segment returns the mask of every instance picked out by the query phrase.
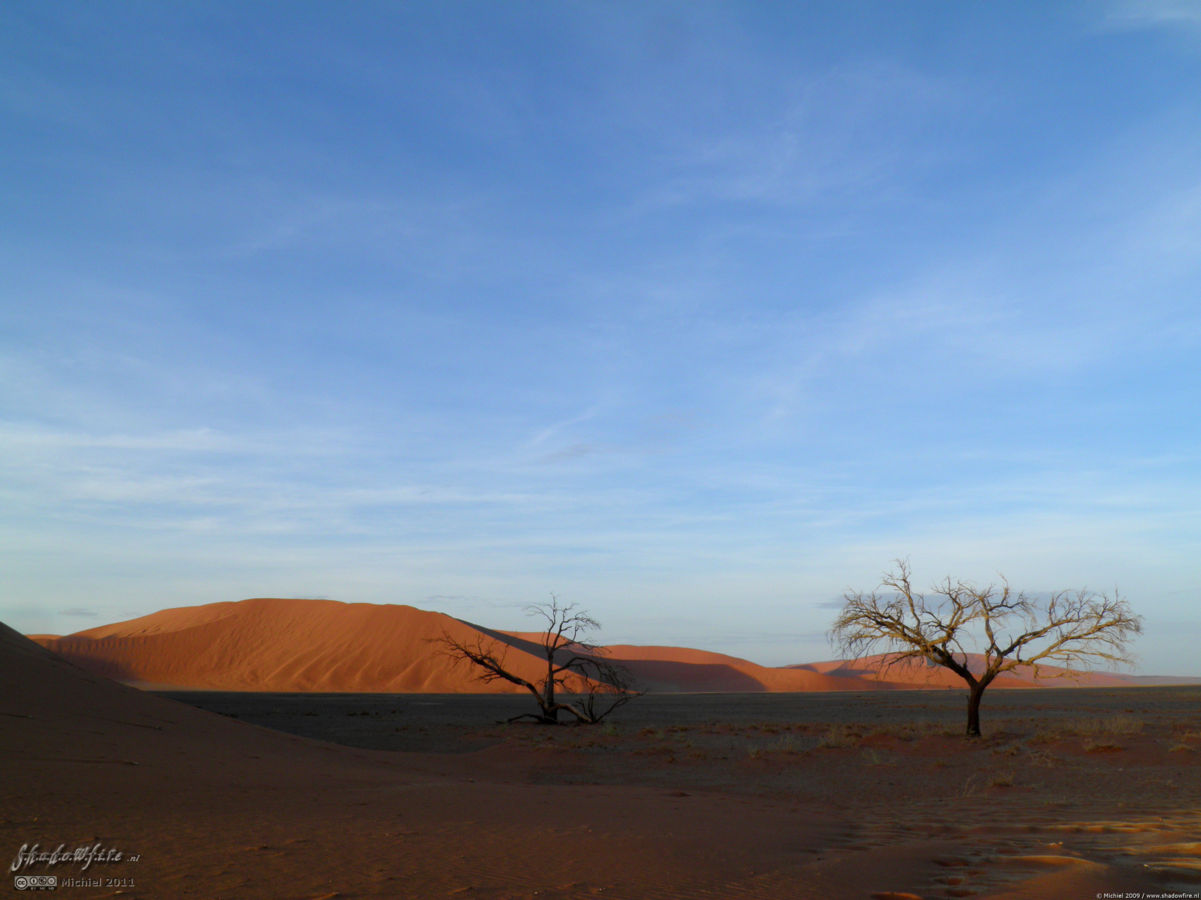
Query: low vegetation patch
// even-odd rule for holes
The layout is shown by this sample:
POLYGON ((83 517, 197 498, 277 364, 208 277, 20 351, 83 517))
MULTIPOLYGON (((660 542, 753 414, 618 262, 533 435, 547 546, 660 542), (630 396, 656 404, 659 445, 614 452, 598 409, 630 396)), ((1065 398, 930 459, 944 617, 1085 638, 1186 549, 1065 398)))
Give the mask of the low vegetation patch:
POLYGON ((1124 750, 1124 746, 1107 739, 1102 738, 1098 739, 1089 738, 1084 741, 1083 748, 1087 753, 1101 753, 1118 752, 1124 750))
POLYGON ((863 736, 859 730, 844 724, 834 724, 818 740, 818 747, 834 749, 858 746, 863 736))
POLYGON ((1144 721, 1134 716, 1122 714, 1105 717, 1082 719, 1078 719, 1073 722, 1072 729, 1075 734, 1082 735, 1132 735, 1141 733, 1144 727, 1144 721))

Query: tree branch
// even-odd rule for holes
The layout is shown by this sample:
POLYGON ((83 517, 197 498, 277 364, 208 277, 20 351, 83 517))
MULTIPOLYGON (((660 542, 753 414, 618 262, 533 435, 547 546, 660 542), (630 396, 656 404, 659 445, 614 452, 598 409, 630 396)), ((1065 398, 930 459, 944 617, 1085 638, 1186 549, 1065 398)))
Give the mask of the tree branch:
MULTIPOLYGON (((1141 621, 1116 591, 1112 597, 1084 590, 1055 592, 1041 605, 1023 593, 1014 595, 1007 580, 981 588, 949 578, 934 586, 932 597, 913 592, 908 561, 895 560, 895 570, 884 575, 880 586, 893 590, 889 600, 877 593, 845 592, 845 604, 830 630, 830 639, 842 655, 858 659, 878 648, 885 650, 880 673, 905 660, 921 658, 952 671, 967 683, 977 706, 980 693, 1000 674, 1028 665, 1036 678, 1042 671, 1041 663, 1059 663, 1070 673, 1078 665, 1090 663, 1130 664, 1129 644, 1141 631, 1141 621), (980 674, 972 673, 965 641, 972 639, 971 625, 980 621, 984 666, 980 674)), ((969 714, 969 734, 974 719, 969 714)))

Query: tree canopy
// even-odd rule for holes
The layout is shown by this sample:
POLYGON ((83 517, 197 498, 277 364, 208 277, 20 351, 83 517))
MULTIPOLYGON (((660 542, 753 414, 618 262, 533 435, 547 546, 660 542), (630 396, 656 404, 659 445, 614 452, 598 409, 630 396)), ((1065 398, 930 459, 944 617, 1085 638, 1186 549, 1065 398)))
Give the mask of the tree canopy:
POLYGON ((875 592, 846 592, 843 606, 830 631, 831 640, 843 655, 857 658, 883 649, 886 667, 915 658, 947 668, 964 680, 969 689, 967 735, 979 736, 979 706, 984 690, 1001 674, 1026 666, 1039 678, 1045 665, 1062 666, 1066 675, 1097 665, 1131 664, 1130 643, 1141 631, 1141 621, 1116 591, 1111 596, 1083 589, 1058 591, 1042 597, 1013 592, 1006 579, 983 587, 949 577, 933 586, 929 595, 914 591, 908 561, 898 560, 875 592), (979 653, 984 662, 973 665, 971 651, 979 653))

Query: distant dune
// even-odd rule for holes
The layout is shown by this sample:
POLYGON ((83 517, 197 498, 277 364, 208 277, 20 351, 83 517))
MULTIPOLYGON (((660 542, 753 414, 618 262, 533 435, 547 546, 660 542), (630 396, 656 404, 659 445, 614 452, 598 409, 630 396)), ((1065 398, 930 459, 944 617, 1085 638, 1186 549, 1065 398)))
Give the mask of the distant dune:
MULTIPOLYGON (((147 687, 226 690, 364 692, 509 692, 513 685, 481 685, 466 665, 453 665, 435 643, 445 632, 467 642, 480 635, 478 630, 446 615, 395 605, 347 604, 336 601, 264 598, 164 610, 148 616, 37 642, 79 666, 115 680, 147 687)), ((513 647, 506 658, 515 671, 530 678, 537 676, 537 659, 513 647)))
POLYGON ((770 691, 776 692, 866 690, 877 686, 797 668, 774 668, 761 666, 743 659, 700 650, 672 647, 615 645, 606 648, 610 658, 621 662, 634 676, 637 681, 653 690, 669 692, 747 692, 770 691))
MULTIPOLYGON (((506 646, 506 663, 519 675, 535 681, 544 670, 537 634, 495 631, 441 614, 400 605, 348 604, 330 600, 261 598, 163 610, 143 617, 62 636, 30 635, 31 639, 88 671, 141 687, 238 691, 341 692, 512 693, 523 689, 507 683, 482 684, 469 666, 450 660, 436 642, 445 633, 462 641, 493 640, 506 646)), ((881 657, 771 668, 717 653, 674 647, 617 645, 606 648, 610 657, 624 664, 643 689, 665 692, 856 691, 963 686, 951 672, 918 664, 881 669, 881 657)), ((1076 678, 1045 678, 1035 682, 1028 675, 1000 677, 995 687, 1082 686, 1119 686, 1146 683, 1145 678, 1093 672, 1076 678)))
MULTIPOLYGON (((864 682, 882 682, 897 688, 915 689, 964 688, 964 682, 948 669, 919 661, 906 660, 886 667, 887 658, 882 654, 854 660, 836 660, 792 666, 788 668, 812 671, 837 679, 845 679, 857 684, 864 682)), ((997 677, 990 687, 997 688, 1082 687, 1111 687, 1132 686, 1143 682, 1138 677, 1110 672, 1077 673, 1053 666, 1042 666, 1040 678, 1035 679, 1031 670, 1027 666, 997 677)), ((970 668, 975 672, 981 671, 984 666, 982 654, 969 654, 970 668)), ((1172 681, 1164 678, 1164 683, 1172 681)))

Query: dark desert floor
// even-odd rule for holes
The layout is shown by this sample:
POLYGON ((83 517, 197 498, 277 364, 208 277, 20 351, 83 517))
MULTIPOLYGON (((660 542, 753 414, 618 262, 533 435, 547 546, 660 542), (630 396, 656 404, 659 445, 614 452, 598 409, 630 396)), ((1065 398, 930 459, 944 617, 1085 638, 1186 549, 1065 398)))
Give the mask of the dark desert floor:
POLYGON ((961 739, 963 696, 957 692, 645 696, 594 728, 493 724, 528 708, 519 696, 188 694, 186 700, 223 716, 91 677, 28 643, 6 658, 0 753, 0 839, 14 859, 24 843, 112 846, 141 858, 90 867, 38 864, 19 872, 113 881, 58 891, 54 896, 257 898, 841 898, 1094 898, 1103 893, 1201 895, 1201 687, 998 692, 985 696, 983 740, 961 739))
MULTIPOLYGON (((422 754, 422 763, 450 777, 469 772, 479 783, 654 788, 675 817, 686 819, 697 801, 730 810, 730 828, 746 828, 746 818, 784 828, 767 842, 798 866, 789 878, 769 864, 746 884, 682 887, 679 896, 890 896, 1091 896, 1111 890, 1201 894, 1201 689, 1188 688, 996 691, 986 699, 985 739, 969 743, 962 739, 964 696, 958 691, 845 694, 695 694, 644 696, 600 727, 550 729, 526 723, 499 724, 531 708, 527 697, 465 695, 175 694, 175 698, 251 723, 363 748, 422 754)), ((711 835, 709 853, 738 867, 729 836, 711 835)), ((603 886, 580 884, 558 895, 604 895, 603 886)), ((467 895, 488 895, 485 885, 462 885, 467 895)), ((616 877, 610 890, 627 897, 616 877)))

